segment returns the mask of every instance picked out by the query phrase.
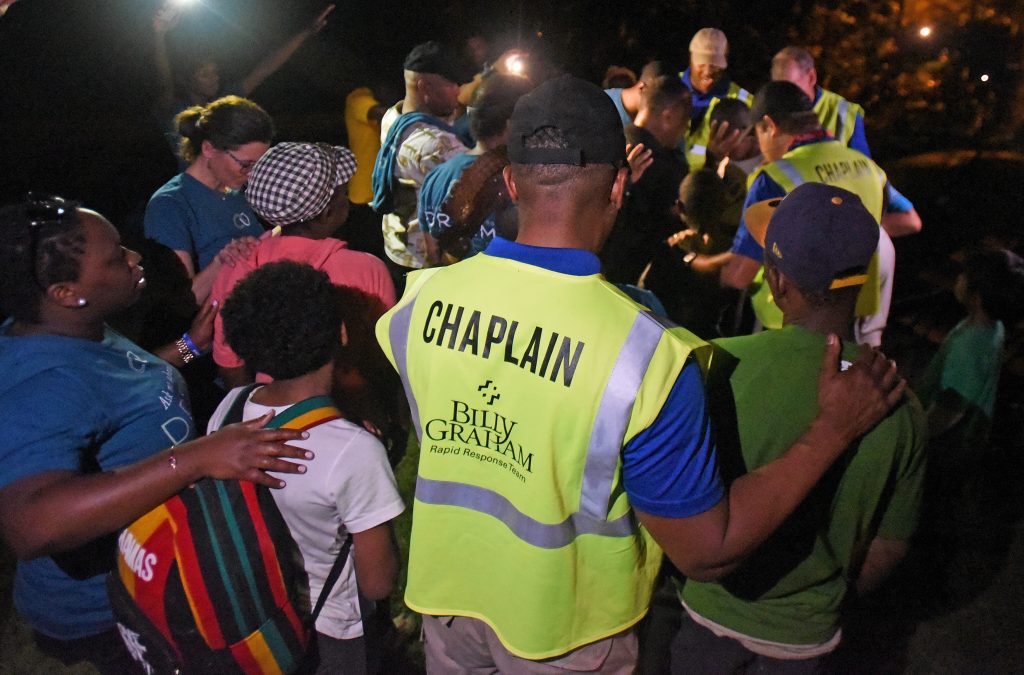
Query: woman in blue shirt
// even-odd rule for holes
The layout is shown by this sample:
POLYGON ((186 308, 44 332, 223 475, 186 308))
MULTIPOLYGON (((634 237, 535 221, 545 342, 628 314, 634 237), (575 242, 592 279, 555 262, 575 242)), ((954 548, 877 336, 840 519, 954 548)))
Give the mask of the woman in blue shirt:
POLYGON ((247 252, 248 246, 265 231, 247 202, 242 189, 254 164, 268 150, 273 134, 273 124, 268 114, 254 102, 237 96, 225 96, 205 106, 193 106, 179 113, 175 119, 177 130, 182 138, 180 153, 189 166, 156 191, 147 205, 144 221, 145 235, 174 251, 192 282, 192 289, 199 306, 205 302, 221 264, 247 252))
POLYGON ((11 317, 0 328, 0 420, 5 430, 0 441, 0 534, 19 559, 14 586, 14 605, 34 630, 37 644, 47 653, 68 663, 86 659, 105 672, 125 672, 126 660, 105 592, 104 575, 114 564, 114 549, 102 540, 203 476, 246 479, 278 488, 283 483, 263 471, 301 472, 304 468, 278 458, 305 458, 306 452, 283 443, 301 437, 297 431, 260 429, 269 418, 230 427, 196 441, 185 385, 175 366, 184 366, 210 337, 215 306, 208 307, 180 340, 149 353, 107 327, 106 318, 136 302, 146 283, 138 254, 122 246, 116 229, 100 215, 59 198, 31 199, 0 209, 0 307, 11 317))

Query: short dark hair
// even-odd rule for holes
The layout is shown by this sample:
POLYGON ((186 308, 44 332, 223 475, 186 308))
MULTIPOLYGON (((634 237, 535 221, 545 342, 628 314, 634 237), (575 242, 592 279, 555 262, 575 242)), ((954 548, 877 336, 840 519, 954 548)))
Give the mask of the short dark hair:
POLYGON ((732 129, 743 129, 751 126, 752 121, 750 108, 744 101, 733 98, 725 98, 719 100, 710 111, 710 122, 727 122, 732 129))
POLYGON ((336 291, 327 274, 308 265, 289 261, 264 264, 246 276, 236 285, 222 307, 221 312, 227 342, 249 367, 277 379, 292 379, 314 371, 329 362, 340 345, 340 331, 343 318, 336 291))
POLYGON ((660 112, 674 106, 685 106, 688 110, 691 105, 691 94, 689 90, 676 76, 658 76, 644 88, 642 95, 647 106, 654 112, 660 112))
POLYGON ((983 309, 989 318, 1007 323, 1015 321, 1021 314, 1021 306, 1024 301, 1024 261, 1010 250, 1002 249, 981 248, 969 253, 964 261, 963 269, 968 291, 978 295, 983 309))
POLYGON ((670 69, 665 62, 658 60, 654 60, 645 64, 642 69, 639 79, 648 86, 660 77, 671 76, 675 75, 675 71, 670 69))
MULTIPOLYGON (((853 310, 862 287, 858 285, 829 290, 810 290, 801 286, 791 277, 786 276, 790 282, 799 288, 805 302, 812 307, 823 310, 840 306, 845 303, 853 310)), ((771 257, 766 255, 763 260, 764 267, 785 274, 777 265, 771 257)))
POLYGON ((784 132, 790 134, 806 133, 821 127, 816 113, 813 110, 813 101, 796 85, 786 80, 770 81, 762 86, 755 95, 751 114, 755 124, 762 122, 766 115, 784 132))
POLYGON ((34 198, 0 208, 0 305, 7 314, 18 320, 33 323, 38 322, 40 303, 47 287, 55 283, 78 280, 80 268, 79 260, 85 249, 85 234, 82 226, 77 202, 51 197, 40 199, 34 198), (60 204, 65 209, 63 215, 50 217, 36 213, 42 206, 60 204), (35 254, 33 260, 33 237, 35 254))
POLYGON ((192 106, 181 112, 175 118, 175 127, 182 138, 178 152, 186 162, 192 162, 200 155, 203 141, 208 141, 218 149, 228 150, 253 142, 271 142, 274 135, 273 122, 268 113, 253 101, 238 96, 230 95, 216 100, 205 106, 192 106))
POLYGON ((500 135, 505 129, 516 103, 521 96, 532 90, 532 83, 526 78, 492 72, 484 78, 473 99, 473 109, 470 116, 470 129, 475 139, 488 139, 500 135))

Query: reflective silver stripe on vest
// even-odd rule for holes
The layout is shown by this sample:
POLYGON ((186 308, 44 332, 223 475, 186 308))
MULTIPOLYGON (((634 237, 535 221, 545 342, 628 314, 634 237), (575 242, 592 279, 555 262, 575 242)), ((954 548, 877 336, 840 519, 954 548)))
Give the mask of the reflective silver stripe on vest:
POLYGON ((634 403, 651 359, 665 329, 646 313, 639 313, 620 351, 602 396, 589 442, 583 480, 580 508, 583 513, 602 520, 607 516, 613 477, 634 403))
POLYGON ((798 186, 804 183, 805 179, 797 169, 787 160, 779 159, 772 163, 794 184, 794 187, 798 186))
POLYGON ((751 97, 751 93, 743 88, 740 88, 737 94, 737 98, 741 101, 749 104, 751 97))
POLYGON ((693 145, 690 150, 691 154, 699 156, 706 156, 706 146, 702 145, 693 145))
POLYGON ((550 549, 561 548, 570 544, 580 535, 589 534, 616 537, 626 537, 633 535, 632 511, 611 522, 592 518, 579 512, 572 514, 562 522, 553 524, 542 523, 522 513, 503 495, 484 487, 449 481, 430 480, 420 476, 417 480, 416 499, 425 503, 437 505, 457 506, 490 515, 505 524, 516 537, 536 547, 550 549))
POLYGON ((402 381, 418 440, 422 441, 422 432, 418 410, 418 406, 413 393, 407 369, 408 347, 408 340, 412 313, 417 299, 415 296, 410 302, 395 313, 389 325, 389 336, 392 350, 398 372, 402 381))
POLYGON ((582 483, 580 510, 559 523, 542 523, 519 511, 506 497, 491 489, 456 482, 428 479, 420 476, 417 481, 416 498, 424 503, 462 507, 490 515, 501 521, 519 538, 539 548, 559 548, 569 544, 582 534, 593 534, 615 537, 632 536, 634 529, 631 511, 612 521, 606 521, 613 480, 625 435, 636 397, 665 328, 647 313, 639 313, 616 359, 601 399, 589 441, 582 483))
POLYGON ((834 136, 837 140, 842 140, 844 123, 848 110, 849 102, 843 98, 838 105, 837 112, 837 119, 836 130, 834 136))

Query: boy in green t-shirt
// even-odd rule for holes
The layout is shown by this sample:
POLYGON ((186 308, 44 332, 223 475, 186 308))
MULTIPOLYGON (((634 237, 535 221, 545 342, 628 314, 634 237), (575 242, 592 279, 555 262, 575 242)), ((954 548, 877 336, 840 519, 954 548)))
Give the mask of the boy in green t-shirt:
MULTIPOLYGON (((914 396, 909 396, 890 415, 849 449, 778 531, 734 573, 714 584, 687 580, 680 595, 686 612, 672 648, 672 673, 815 672, 841 639, 840 608, 851 585, 864 592, 878 585, 904 556, 909 538, 916 526, 923 484, 925 417, 914 396)), ((854 360, 853 321, 857 294, 878 241, 879 227, 854 193, 821 183, 806 183, 781 200, 760 236, 765 250, 765 277, 785 318, 782 330, 717 341, 708 382, 710 412, 714 420, 723 474, 727 481, 751 472, 780 456, 817 412, 816 391, 818 368, 829 332, 845 339, 844 359, 854 360)), ((750 208, 746 218, 749 228, 755 219, 750 208)))

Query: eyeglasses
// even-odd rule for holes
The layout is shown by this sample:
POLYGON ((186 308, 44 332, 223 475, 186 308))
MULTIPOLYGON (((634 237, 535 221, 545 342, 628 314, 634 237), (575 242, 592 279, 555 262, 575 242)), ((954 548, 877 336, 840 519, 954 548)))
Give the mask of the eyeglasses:
POLYGON ((30 192, 26 196, 26 214, 29 219, 28 223, 30 236, 29 253, 34 279, 37 285, 45 291, 46 287, 40 279, 38 273, 38 244, 40 237, 39 232, 43 227, 50 226, 71 224, 74 220, 74 216, 77 203, 66 200, 60 197, 30 192))
POLYGON ((223 151, 236 162, 241 170, 246 171, 251 170, 258 160, 245 160, 241 159, 236 156, 228 149, 224 149, 223 151))

